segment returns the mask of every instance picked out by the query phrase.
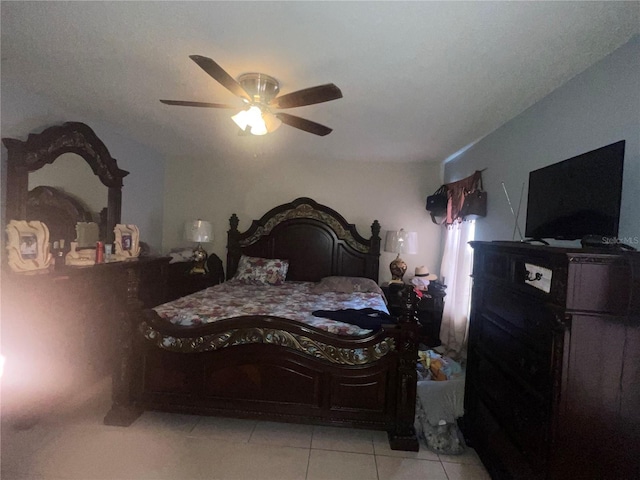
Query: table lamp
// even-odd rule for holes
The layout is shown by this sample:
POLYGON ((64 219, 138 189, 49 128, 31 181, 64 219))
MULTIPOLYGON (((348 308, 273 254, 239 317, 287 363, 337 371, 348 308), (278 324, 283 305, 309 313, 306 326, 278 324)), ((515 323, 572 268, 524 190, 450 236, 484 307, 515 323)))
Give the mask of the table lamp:
POLYGON ((407 269, 407 265, 399 254, 417 254, 417 232, 407 232, 403 229, 396 231, 387 231, 385 241, 385 252, 397 253, 397 258, 390 263, 390 270, 392 275, 392 279, 390 283, 403 283, 403 277, 407 269))
POLYGON ((206 262, 208 255, 201 245, 202 242, 206 243, 213 241, 212 226, 210 222, 198 219, 194 221, 187 221, 185 225, 185 236, 188 241, 197 242, 197 246, 193 251, 192 259, 194 264, 189 274, 206 274, 206 262))

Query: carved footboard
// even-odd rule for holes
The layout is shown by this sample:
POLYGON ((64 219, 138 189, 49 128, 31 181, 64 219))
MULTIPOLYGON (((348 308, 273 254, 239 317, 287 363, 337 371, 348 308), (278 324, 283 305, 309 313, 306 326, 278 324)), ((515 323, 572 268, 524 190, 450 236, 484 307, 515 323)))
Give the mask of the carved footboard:
POLYGON ((334 335, 290 320, 274 317, 245 317, 220 321, 207 325, 187 328, 171 325, 149 310, 135 325, 128 379, 114 395, 119 401, 104 421, 112 425, 130 425, 144 409, 195 414, 228 416, 312 424, 337 425, 389 431, 391 447, 395 449, 416 450, 418 446, 413 428, 415 408, 415 360, 417 356, 416 335, 417 327, 412 312, 411 293, 407 293, 407 313, 397 325, 389 325, 373 335, 353 338, 334 335))

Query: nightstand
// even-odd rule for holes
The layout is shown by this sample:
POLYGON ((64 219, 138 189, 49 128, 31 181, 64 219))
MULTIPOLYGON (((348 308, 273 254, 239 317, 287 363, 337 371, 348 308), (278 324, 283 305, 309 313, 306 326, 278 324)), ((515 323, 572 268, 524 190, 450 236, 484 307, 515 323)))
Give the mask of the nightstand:
MULTIPOLYGON (((445 292, 440 290, 432 289, 431 291, 427 290, 417 304, 417 315, 420 326, 420 342, 429 348, 433 348, 442 344, 439 335, 441 326, 445 292)), ((390 315, 398 316, 401 312, 401 298, 398 294, 405 284, 393 283, 385 283, 380 286, 389 302, 388 307, 390 315)))
POLYGON ((418 303, 417 308, 417 315, 421 326, 420 331, 421 338, 420 341, 429 348, 433 348, 442 344, 439 336, 441 327, 445 294, 443 291, 433 289, 424 292, 422 297, 418 303))
POLYGON ((208 271, 204 274, 191 274, 190 272, 193 265, 193 261, 172 263, 168 265, 167 280, 167 290, 166 301, 170 301, 196 292, 218 284, 224 282, 224 273, 222 263, 218 256, 214 254, 210 254, 207 260, 207 267, 208 271))

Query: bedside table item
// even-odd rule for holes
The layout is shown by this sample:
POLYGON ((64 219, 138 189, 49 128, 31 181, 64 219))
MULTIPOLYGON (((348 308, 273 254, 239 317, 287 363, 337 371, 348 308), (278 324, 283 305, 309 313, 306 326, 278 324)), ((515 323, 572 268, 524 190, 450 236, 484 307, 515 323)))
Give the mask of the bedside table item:
POLYGON ((390 263, 390 269, 392 276, 391 283, 403 283, 402 279, 406 271, 407 267, 406 263, 400 257, 400 253, 417 254, 417 232, 406 232, 403 228, 398 231, 387 231, 385 241, 385 251, 390 252, 397 253, 397 258, 390 263))
POLYGON ((415 268, 415 277, 411 280, 411 284, 421 290, 427 290, 431 281, 435 280, 438 278, 435 274, 429 273, 428 269, 424 266, 420 266, 415 268))
POLYGON ((201 275, 206 274, 206 261, 208 257, 207 252, 203 249, 201 244, 199 243, 197 247, 193 251, 193 256, 192 267, 189 274, 196 275, 201 275))
POLYGON ((194 221, 188 221, 185 226, 185 236, 187 240, 198 243, 197 247, 193 250, 193 260, 191 274, 206 274, 206 269, 207 253, 202 246, 202 242, 208 243, 213 241, 212 226, 210 222, 199 219, 194 221))
POLYGON ((194 262, 179 262, 168 264, 167 295, 167 302, 216 285, 224 281, 224 273, 222 263, 218 256, 212 253, 208 258, 206 264, 206 270, 204 274, 192 274, 194 262))

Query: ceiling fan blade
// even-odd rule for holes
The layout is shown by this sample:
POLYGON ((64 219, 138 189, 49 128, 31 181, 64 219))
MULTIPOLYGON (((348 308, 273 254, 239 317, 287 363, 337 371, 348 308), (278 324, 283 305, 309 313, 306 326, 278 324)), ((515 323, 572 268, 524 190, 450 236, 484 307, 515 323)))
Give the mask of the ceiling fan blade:
POLYGON ((288 114, 284 113, 275 113, 274 115, 284 123, 295 128, 297 128, 316 135, 323 136, 327 135, 332 132, 331 128, 325 126, 312 121, 288 114))
POLYGON ((198 55, 190 55, 190 58, 197 64, 207 73, 213 78, 234 94, 248 101, 251 101, 251 97, 237 81, 232 77, 221 67, 210 58, 198 55))
POLYGON ((274 108, 291 108, 325 102, 341 98, 343 96, 341 91, 335 84, 326 84, 297 91, 277 97, 270 102, 270 106, 274 108))
POLYGON ((212 103, 202 102, 188 101, 166 100, 161 99, 160 102, 169 105, 185 106, 194 107, 216 108, 233 109, 237 109, 240 107, 224 104, 212 103))

